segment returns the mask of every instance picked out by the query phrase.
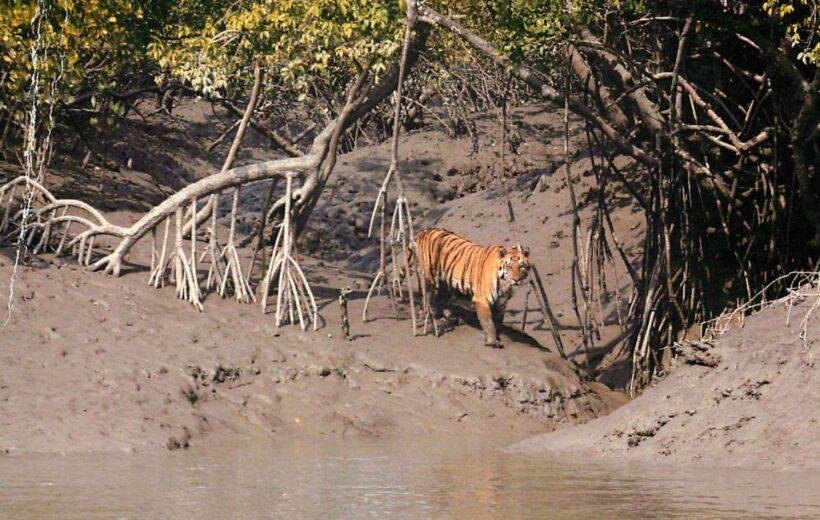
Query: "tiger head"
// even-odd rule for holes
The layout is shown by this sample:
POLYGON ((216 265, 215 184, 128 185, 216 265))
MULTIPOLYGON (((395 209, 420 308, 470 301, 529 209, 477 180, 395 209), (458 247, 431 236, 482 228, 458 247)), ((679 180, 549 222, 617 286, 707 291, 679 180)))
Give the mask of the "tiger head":
POLYGON ((518 245, 508 249, 501 246, 498 251, 499 261, 498 276, 500 280, 510 287, 518 285, 526 280, 530 268, 529 255, 529 248, 523 248, 518 245))

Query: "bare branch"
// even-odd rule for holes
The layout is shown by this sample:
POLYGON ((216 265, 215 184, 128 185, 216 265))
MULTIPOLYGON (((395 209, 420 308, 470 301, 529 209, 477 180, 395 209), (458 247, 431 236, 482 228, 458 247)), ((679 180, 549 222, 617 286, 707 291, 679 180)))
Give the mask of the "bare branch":
MULTIPOLYGON (((420 20, 450 31, 472 46, 476 50, 490 59, 500 66, 509 69, 511 73, 524 82, 543 97, 561 107, 564 103, 564 97, 556 90, 542 81, 528 68, 522 65, 515 66, 491 44, 466 28, 461 24, 450 17, 442 15, 427 6, 419 6, 420 20)), ((598 128, 614 143, 622 150, 646 165, 652 167, 658 166, 659 162, 657 158, 631 143, 621 135, 621 133, 602 117, 591 110, 581 103, 567 100, 569 107, 572 112, 590 121, 598 128)))

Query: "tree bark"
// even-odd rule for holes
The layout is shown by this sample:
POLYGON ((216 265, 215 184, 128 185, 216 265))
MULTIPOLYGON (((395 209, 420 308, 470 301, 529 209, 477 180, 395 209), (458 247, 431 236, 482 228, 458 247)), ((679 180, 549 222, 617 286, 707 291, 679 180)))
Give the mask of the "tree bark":
POLYGON ((574 73, 586 90, 598 100, 602 110, 606 115, 607 119, 613 126, 622 131, 627 131, 629 122, 626 116, 616 103, 608 88, 598 82, 592 70, 587 62, 574 45, 568 43, 564 48, 564 54, 568 61, 574 73))
POLYGON ((623 91, 628 93, 628 97, 632 100, 640 115, 639 122, 654 135, 664 130, 664 119, 659 110, 656 103, 650 100, 645 87, 640 86, 615 54, 605 49, 597 38, 587 29, 582 29, 581 34, 585 41, 591 43, 593 46, 590 52, 599 57, 601 61, 619 80, 620 86, 623 91))

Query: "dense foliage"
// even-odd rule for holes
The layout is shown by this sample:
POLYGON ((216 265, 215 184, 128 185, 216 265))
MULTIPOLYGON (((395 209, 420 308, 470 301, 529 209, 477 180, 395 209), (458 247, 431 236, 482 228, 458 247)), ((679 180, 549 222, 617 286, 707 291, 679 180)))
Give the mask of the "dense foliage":
POLYGON ((67 108, 80 108, 91 113, 92 122, 97 123, 93 112, 122 114, 125 108, 108 95, 121 92, 132 84, 143 80, 140 76, 144 68, 144 49, 150 35, 150 25, 155 20, 152 9, 147 11, 136 2, 128 0, 64 0, 39 3, 31 0, 16 0, 4 3, 0 12, 0 112, 4 117, 5 130, 4 139, 24 124, 25 98, 30 86, 33 63, 32 52, 36 52, 43 101, 48 104, 56 102, 67 108))
MULTIPOLYGON (((263 63, 281 98, 318 98, 342 91, 359 69, 372 61, 373 71, 380 74, 397 52, 404 18, 404 2, 363 0, 260 0, 233 2, 194 0, 148 2, 136 0, 13 0, 0 10, 0 113, 11 119, 4 141, 23 123, 19 102, 29 87, 34 20, 40 3, 46 7, 42 38, 46 53, 40 61, 41 75, 47 79, 62 73, 59 92, 45 94, 57 98, 74 110, 73 118, 96 123, 100 116, 122 115, 128 109, 128 94, 145 92, 154 82, 160 89, 179 82, 208 97, 240 96, 250 87, 253 62, 263 63)), ((751 27, 775 47, 786 45, 795 61, 815 65, 820 55, 820 40, 817 35, 818 7, 813 0, 748 2, 730 2, 721 8, 717 2, 669 3, 667 8, 643 1, 575 0, 569 2, 550 0, 461 0, 454 2, 429 2, 430 6, 463 16, 464 24, 494 44, 498 50, 515 61, 533 65, 554 78, 563 43, 584 28, 598 28, 605 39, 616 36, 641 40, 641 31, 666 11, 689 9, 697 16, 696 31, 710 31, 712 27, 751 27)), ((439 63, 471 65, 473 59, 455 34, 441 33, 427 52, 439 63)))
POLYGON ((316 0, 308 2, 300 0, 238 2, 234 4, 189 0, 176 3, 171 16, 187 23, 168 27, 164 34, 149 46, 149 53, 159 65, 204 94, 218 95, 230 86, 231 82, 240 83, 250 64, 256 61, 264 63, 274 74, 297 90, 307 91, 313 81, 331 82, 341 87, 339 79, 347 79, 372 60, 374 73, 381 73, 397 48, 402 29, 403 12, 398 3, 361 0, 316 0))

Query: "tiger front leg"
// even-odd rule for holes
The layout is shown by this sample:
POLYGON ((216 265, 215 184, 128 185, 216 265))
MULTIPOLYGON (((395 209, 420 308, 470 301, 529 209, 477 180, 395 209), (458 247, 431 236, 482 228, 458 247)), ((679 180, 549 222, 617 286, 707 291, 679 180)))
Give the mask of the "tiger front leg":
MULTIPOLYGON (((424 330, 426 335, 428 319, 432 320, 434 334, 437 338, 440 335, 438 323, 437 311, 435 308, 433 303, 435 298, 434 294, 436 290, 434 286, 430 284, 426 280, 423 282, 424 286, 424 309, 420 310, 421 314, 424 318, 424 330)), ((422 289, 420 283, 420 293, 422 289)))
POLYGON ((505 311, 505 306, 491 306, 493 322, 495 329, 496 333, 500 335, 501 328, 502 328, 505 311))
POLYGON ((477 315, 485 337, 485 345, 495 348, 504 348, 498 337, 498 331, 495 323, 493 310, 488 303, 481 301, 477 301, 475 304, 477 315))

